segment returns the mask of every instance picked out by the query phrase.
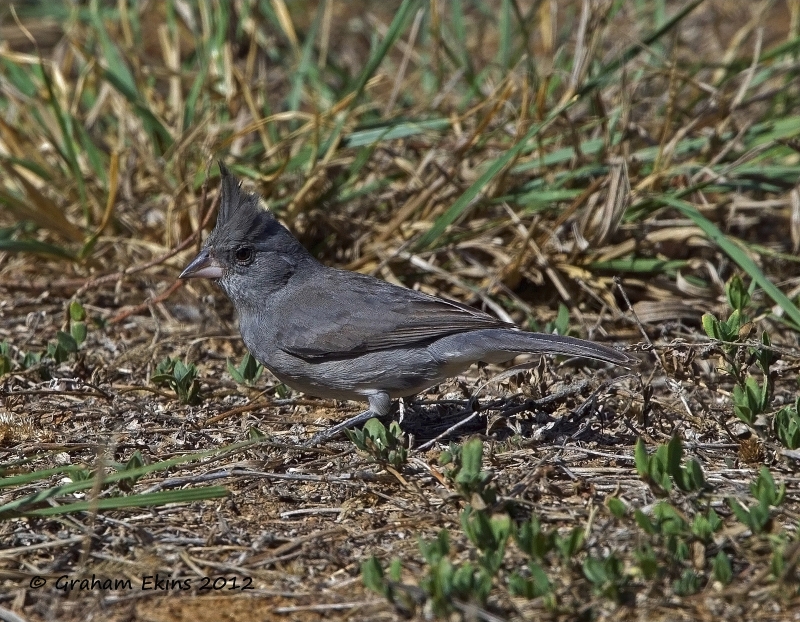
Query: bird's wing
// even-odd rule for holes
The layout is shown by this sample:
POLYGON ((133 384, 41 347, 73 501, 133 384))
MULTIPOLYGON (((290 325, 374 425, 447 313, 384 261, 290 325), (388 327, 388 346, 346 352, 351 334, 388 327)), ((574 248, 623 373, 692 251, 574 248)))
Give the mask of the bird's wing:
POLYGON ((514 326, 485 313, 454 301, 434 297, 360 274, 327 269, 308 279, 282 302, 282 308, 294 308, 291 323, 276 317, 279 347, 287 353, 309 361, 313 360, 347 358, 374 351, 425 344, 451 334, 486 328, 510 328, 514 326), (322 291, 335 292, 333 296, 325 296, 322 291))

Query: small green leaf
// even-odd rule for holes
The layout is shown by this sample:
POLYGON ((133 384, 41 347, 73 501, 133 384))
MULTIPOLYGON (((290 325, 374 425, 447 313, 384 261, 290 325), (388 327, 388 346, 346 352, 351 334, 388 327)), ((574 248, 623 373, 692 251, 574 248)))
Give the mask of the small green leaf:
POLYGON ((228 357, 226 360, 226 367, 228 372, 237 384, 245 384, 245 380, 243 375, 235 365, 231 361, 228 357))
POLYGON ((261 430, 254 426, 251 426, 248 430, 248 440, 261 440, 267 438, 265 434, 261 430))
POLYGON ((739 334, 742 327, 747 321, 747 319, 740 310, 734 310, 730 315, 727 321, 720 324, 722 330, 724 341, 729 342, 735 342, 739 340, 739 334))
POLYGON ((715 557, 712 563, 713 573, 715 579, 724 585, 729 584, 732 578, 732 569, 730 559, 721 549, 715 557))
POLYGON ((69 311, 70 319, 74 322, 81 322, 85 321, 86 317, 85 309, 78 300, 72 300, 69 306, 69 311))
POLYGON ((742 280, 738 275, 734 275, 726 284, 725 288, 726 292, 726 296, 731 309, 741 312, 746 308, 750 301, 750 296, 742 280))
POLYGON ((606 501, 607 506, 612 515, 619 519, 623 517, 627 511, 627 507, 623 501, 617 497, 608 497, 606 501))
POLYGON ((743 388, 738 384, 733 387, 732 395, 734 406, 734 411, 736 415, 740 420, 749 425, 753 424, 755 420, 755 415, 750 405, 749 395, 746 388, 743 388))
POLYGON ((676 433, 670 440, 667 445, 667 472, 675 479, 680 478, 681 467, 681 463, 683 452, 682 442, 679 436, 676 433))
POLYGON ((174 367, 175 361, 169 357, 166 357, 156 366, 155 375, 171 375, 172 371, 174 367))
POLYGON ((592 556, 588 556, 583 563, 583 574, 589 581, 595 584, 603 584, 607 579, 604 566, 602 561, 592 556))
POLYGON ((680 596, 686 596, 694 594, 699 590, 699 578, 695 571, 689 569, 685 569, 680 578, 673 583, 673 591, 680 596))
POLYGON ((698 491, 704 488, 706 484, 701 465, 696 459, 693 459, 688 462, 686 470, 688 477, 688 483, 687 490, 694 491, 698 491))
POLYGON ((365 424, 363 429, 365 433, 369 435, 370 438, 380 443, 382 447, 387 447, 387 430, 381 421, 376 418, 370 418, 365 424))
POLYGON ((750 512, 740 504, 737 500, 732 497, 728 497, 726 500, 729 506, 734 514, 740 522, 749 527, 754 531, 750 512))
POLYGON ((649 457, 644 443, 642 439, 638 438, 635 445, 634 452, 635 464, 637 472, 641 478, 648 478, 650 470, 649 465, 649 457))
POLYGON ((11 350, 10 344, 4 340, 0 345, 0 376, 10 373, 13 367, 13 366, 10 354, 11 350))
POLYGON ((39 364, 41 360, 42 354, 41 352, 27 352, 23 357, 22 361, 22 365, 23 369, 28 369, 34 366, 39 364))
POLYGON ((559 303, 559 308, 554 327, 555 331, 558 335, 567 335, 569 331, 569 309, 564 303, 559 303))
POLYGON ((363 582, 366 587, 382 596, 387 596, 387 587, 384 578, 384 573, 380 563, 375 556, 371 556, 368 560, 364 561, 361 566, 361 574, 363 582))
POLYGON ((701 321, 702 326, 705 332, 710 339, 723 340, 723 338, 719 320, 711 314, 707 313, 702 316, 701 321))
POLYGON ((650 535, 655 535, 657 531, 655 526, 652 522, 649 517, 637 508, 634 512, 634 518, 636 522, 643 531, 650 535))
POLYGON ((76 341, 73 336, 69 334, 62 331, 57 331, 57 338, 58 346, 64 351, 68 353, 76 353, 78 349, 78 345, 76 341))
POLYGON ((396 583, 400 583, 402 576, 402 569, 401 560, 398 558, 394 558, 391 563, 389 569, 389 576, 392 581, 396 583))
POLYGON ((473 438, 466 442, 462 449, 462 467, 459 474, 465 482, 474 480, 479 476, 481 469, 483 453, 483 442, 478 438, 473 438))
POLYGON ((645 579, 650 580, 656 577, 659 573, 661 568, 651 545, 646 544, 635 551, 634 555, 637 561, 640 570, 645 579))
POLYGON ((81 321, 72 323, 70 331, 71 335, 75 341, 79 345, 85 341, 87 333, 87 327, 85 323, 81 321))

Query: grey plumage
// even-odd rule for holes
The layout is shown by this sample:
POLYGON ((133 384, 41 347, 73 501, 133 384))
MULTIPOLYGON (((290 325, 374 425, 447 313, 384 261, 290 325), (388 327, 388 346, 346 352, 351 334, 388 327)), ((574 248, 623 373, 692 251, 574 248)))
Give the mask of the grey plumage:
POLYGON ((560 354, 590 358, 621 365, 631 365, 636 359, 604 345, 570 337, 527 332, 471 307, 391 284, 367 275, 330 268, 319 263, 269 211, 261 207, 258 195, 244 192, 238 180, 221 164, 222 194, 217 223, 200 253, 181 274, 181 278, 200 277, 216 279, 238 312, 243 340, 256 359, 287 385, 315 396, 368 401, 371 409, 318 437, 326 439, 344 427, 387 413, 392 399, 413 394, 460 373, 476 361, 503 362, 522 354, 560 354))

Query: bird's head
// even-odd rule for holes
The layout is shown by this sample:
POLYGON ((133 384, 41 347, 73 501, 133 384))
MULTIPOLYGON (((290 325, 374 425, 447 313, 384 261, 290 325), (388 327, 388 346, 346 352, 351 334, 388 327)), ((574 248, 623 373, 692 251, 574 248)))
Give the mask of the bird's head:
POLYGON ((240 312, 247 306, 263 304, 267 296, 281 289, 302 263, 315 261, 292 234, 278 221, 270 211, 261 205, 260 197, 256 194, 243 191, 240 181, 220 162, 222 184, 220 205, 216 225, 198 254, 181 273, 180 279, 205 278, 216 280, 240 312))

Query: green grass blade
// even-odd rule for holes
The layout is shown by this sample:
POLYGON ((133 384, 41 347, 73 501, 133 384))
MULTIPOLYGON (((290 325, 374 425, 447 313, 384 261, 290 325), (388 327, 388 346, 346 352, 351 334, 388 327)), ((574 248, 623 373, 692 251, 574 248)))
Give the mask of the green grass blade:
MULTIPOLYGON (((223 447, 178 457, 133 469, 129 469, 105 474, 102 479, 103 484, 109 484, 126 479, 134 479, 153 472, 167 469, 178 465, 229 452, 234 452, 251 445, 258 441, 245 441, 223 447)), ((51 498, 93 488, 95 484, 95 476, 88 479, 53 487, 30 494, 0 506, 0 520, 12 513, 24 512, 26 507, 51 498)))
MULTIPOLYGON (((346 110, 349 113, 357 104, 367 83, 402 33, 410 18, 420 4, 422 0, 403 0, 388 28, 386 35, 378 46, 370 56, 353 89, 353 97, 346 110)), ((326 151, 328 146, 334 144, 338 141, 348 116, 348 114, 342 114, 339 119, 332 133, 321 150, 326 151)))
POLYGON ((34 240, 8 240, 0 239, 0 252, 27 253, 48 257, 73 261, 77 260, 76 255, 65 249, 54 245, 34 240))
POLYGON ((0 478, 0 489, 9 487, 26 485, 32 482, 40 480, 54 475, 82 470, 82 467, 70 466, 59 467, 15 475, 13 476, 0 478))
POLYGON ((48 100, 62 135, 61 143, 65 159, 74 180, 77 185, 85 222, 87 227, 91 225, 91 213, 87 198, 85 184, 78 161, 77 152, 72 130, 72 119, 61 107, 56 96, 51 79, 46 69, 42 65, 42 74, 48 94, 48 100))
POLYGON ((720 230, 717 226, 704 216, 691 204, 667 195, 657 198, 658 201, 679 211, 685 216, 689 218, 716 244, 760 286, 768 297, 781 307, 794 324, 795 330, 800 330, 800 311, 791 300, 770 281, 757 265, 742 249, 720 230))
POLYGON ((189 503, 195 501, 228 496, 229 492, 224 486, 205 486, 180 490, 138 494, 116 497, 68 503, 64 505, 22 512, 21 516, 51 516, 93 510, 106 510, 136 507, 144 507, 161 506, 173 503, 189 503))
MULTIPOLYGON (((498 174, 526 149, 535 136, 547 127, 558 117, 592 91, 603 84, 617 69, 640 53, 645 48, 638 43, 631 46, 617 59, 606 64, 599 70, 598 75, 582 86, 575 95, 550 111, 543 121, 532 126, 521 140, 493 162, 475 182, 438 218, 427 232, 412 246, 417 251, 430 248, 448 226, 467 213, 475 203, 479 195, 498 174)), ((703 0, 696 0, 685 7, 663 25, 645 38, 647 42, 653 42, 668 33, 703 0)))
MULTIPOLYGON (((299 110, 303 91, 307 79, 316 73, 316 67, 312 56, 316 43, 317 33, 325 11, 325 1, 319 3, 316 14, 305 37, 297 67, 292 76, 291 85, 291 89, 287 98, 287 106, 288 110, 293 111, 299 110)), ((299 123, 296 119, 292 121, 291 128, 295 130, 299 123)))
POLYGON ((102 53, 106 64, 103 71, 103 78, 118 90, 133 106, 142 122, 144 129, 152 137, 154 147, 160 156, 172 144, 173 139, 170 133, 147 106, 139 93, 133 76, 116 47, 110 38, 103 23, 98 4, 98 0, 92 0, 91 9, 91 18, 102 49, 102 53))

